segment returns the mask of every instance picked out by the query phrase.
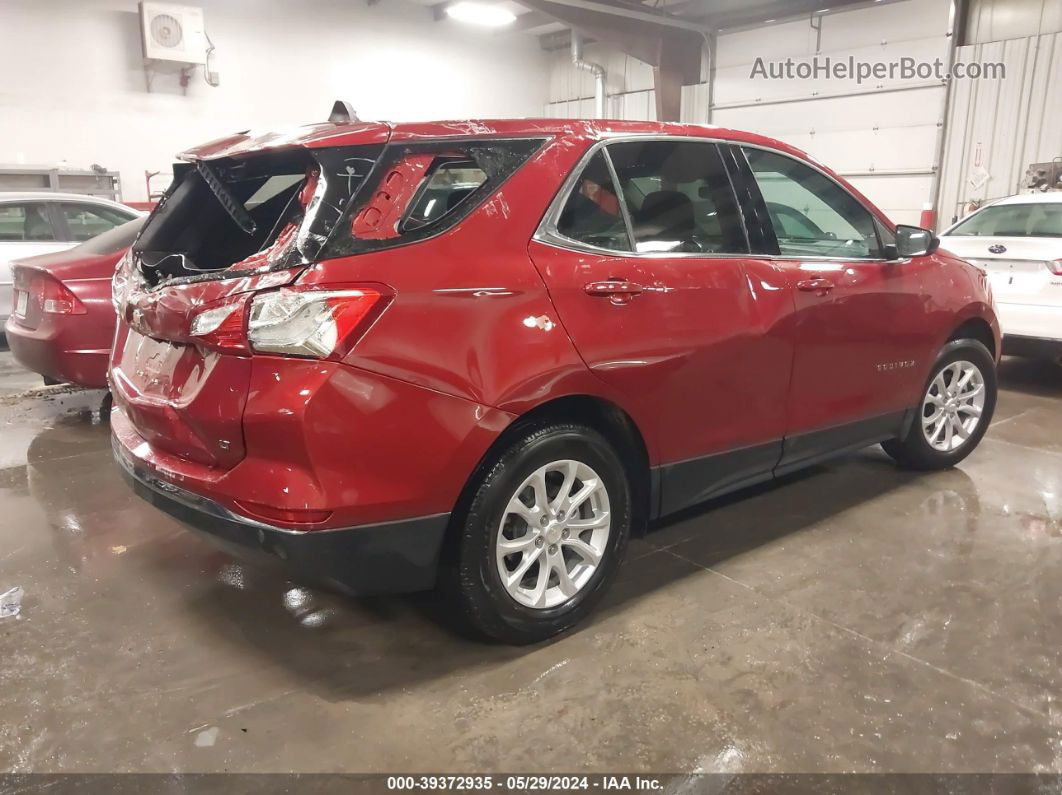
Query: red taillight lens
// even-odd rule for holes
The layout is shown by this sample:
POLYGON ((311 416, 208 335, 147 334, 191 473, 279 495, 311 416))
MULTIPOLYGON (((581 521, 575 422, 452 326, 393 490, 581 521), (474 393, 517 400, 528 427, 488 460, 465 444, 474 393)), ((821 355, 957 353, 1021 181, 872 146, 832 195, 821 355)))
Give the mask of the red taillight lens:
POLYGON ((246 336, 247 295, 239 295, 206 305, 192 318, 189 330, 189 336, 204 347, 224 352, 249 354, 246 336))
POLYGON ((31 289, 43 312, 51 314, 70 315, 85 314, 87 310, 80 300, 63 284, 50 275, 43 273, 38 273, 33 276, 31 289))
POLYGON ((338 359, 344 356, 386 306, 389 296, 375 286, 298 286, 256 295, 251 302, 247 336, 252 349, 257 352, 303 357, 338 359))
POLYGON ((1055 275, 1062 275, 1062 259, 1059 260, 1049 261, 1046 263, 1050 271, 1055 275))

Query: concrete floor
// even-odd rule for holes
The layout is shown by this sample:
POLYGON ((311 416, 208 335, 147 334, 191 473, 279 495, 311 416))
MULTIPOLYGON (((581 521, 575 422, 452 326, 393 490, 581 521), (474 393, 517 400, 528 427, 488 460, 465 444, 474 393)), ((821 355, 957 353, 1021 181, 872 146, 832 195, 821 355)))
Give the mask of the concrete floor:
POLYGON ((0 589, 19 584, 26 590, 20 617, 0 620, 0 771, 718 771, 1062 771, 1062 367, 1006 360, 996 421, 980 449, 958 469, 926 476, 900 472, 876 448, 680 517, 633 544, 629 561, 604 607, 583 630, 546 646, 517 649, 468 642, 446 628, 431 596, 353 601, 296 587, 276 573, 237 564, 131 495, 110 459, 107 427, 95 412, 103 393, 45 390, 13 395, 38 381, 16 372, 7 353, 0 353, 0 589))

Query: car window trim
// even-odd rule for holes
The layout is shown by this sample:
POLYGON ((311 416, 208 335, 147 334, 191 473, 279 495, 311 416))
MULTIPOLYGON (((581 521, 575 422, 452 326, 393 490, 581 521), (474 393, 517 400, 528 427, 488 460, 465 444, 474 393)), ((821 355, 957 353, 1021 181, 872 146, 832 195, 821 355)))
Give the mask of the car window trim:
POLYGON ((623 189, 607 145, 601 149, 613 184, 613 189, 619 203, 627 234, 629 251, 633 253, 637 253, 637 243, 634 235, 632 219, 623 189))

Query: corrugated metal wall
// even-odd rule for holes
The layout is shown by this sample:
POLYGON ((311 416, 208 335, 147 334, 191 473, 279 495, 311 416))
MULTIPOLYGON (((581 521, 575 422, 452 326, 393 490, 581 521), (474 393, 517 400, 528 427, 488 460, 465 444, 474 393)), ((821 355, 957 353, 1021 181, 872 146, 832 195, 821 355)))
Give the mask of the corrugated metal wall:
POLYGON ((1029 163, 1049 161, 1062 155, 1062 33, 1043 35, 959 47, 958 56, 963 61, 1001 61, 1007 66, 1006 79, 998 81, 957 81, 953 89, 941 183, 940 221, 943 228, 954 217, 964 215, 964 208, 972 201, 984 201, 1017 193, 1029 163))

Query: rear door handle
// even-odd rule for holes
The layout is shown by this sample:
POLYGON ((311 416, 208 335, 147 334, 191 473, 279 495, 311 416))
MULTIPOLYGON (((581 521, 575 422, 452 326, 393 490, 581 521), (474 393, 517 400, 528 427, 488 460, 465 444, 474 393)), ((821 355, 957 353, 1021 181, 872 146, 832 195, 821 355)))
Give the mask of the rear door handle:
POLYGON ((644 287, 636 283, 619 279, 611 279, 603 281, 598 281, 587 283, 584 288, 586 293, 591 296, 608 297, 614 303, 619 304, 626 303, 643 292, 644 287))
POLYGON ((814 292, 821 296, 823 296, 830 292, 835 286, 833 282, 825 278, 815 278, 798 281, 796 285, 799 290, 807 292, 814 292))

